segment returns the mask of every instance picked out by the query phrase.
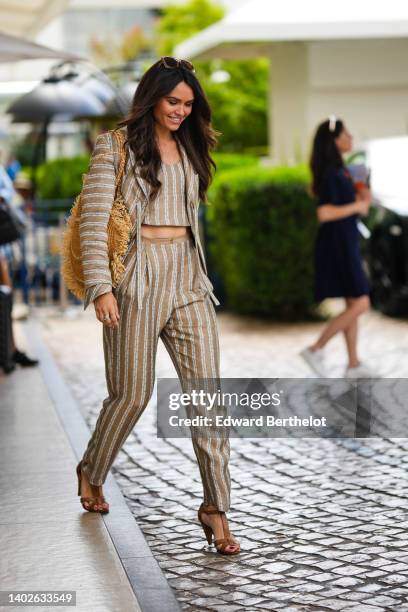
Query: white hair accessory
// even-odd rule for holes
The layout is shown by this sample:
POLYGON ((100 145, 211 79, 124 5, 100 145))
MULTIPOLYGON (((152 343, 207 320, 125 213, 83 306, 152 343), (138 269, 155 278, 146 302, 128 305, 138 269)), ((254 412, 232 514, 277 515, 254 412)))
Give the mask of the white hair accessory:
POLYGON ((330 132, 334 132, 336 128, 336 126, 337 120, 335 115, 330 115, 329 118, 329 130, 330 132))

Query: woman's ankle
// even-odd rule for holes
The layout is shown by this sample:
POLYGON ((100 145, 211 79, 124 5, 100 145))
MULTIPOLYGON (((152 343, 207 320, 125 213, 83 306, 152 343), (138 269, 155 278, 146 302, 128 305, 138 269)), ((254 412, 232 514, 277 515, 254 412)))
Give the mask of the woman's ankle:
POLYGON ((309 349, 310 351, 315 352, 323 349, 323 346, 320 345, 316 343, 316 344, 310 346, 309 349))

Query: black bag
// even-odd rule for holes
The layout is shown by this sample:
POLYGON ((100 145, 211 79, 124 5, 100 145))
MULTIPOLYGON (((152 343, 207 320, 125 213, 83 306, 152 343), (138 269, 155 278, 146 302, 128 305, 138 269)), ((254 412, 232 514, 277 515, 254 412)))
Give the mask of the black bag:
POLYGON ((0 245, 10 243, 23 237, 24 234, 27 228, 27 219, 23 211, 21 211, 13 206, 8 205, 6 202, 2 201, 0 204, 0 245))
POLYGON ((11 291, 7 291, 0 287, 0 367, 4 369, 12 368, 13 364, 12 355, 12 319, 11 315, 12 309, 12 296, 11 291))

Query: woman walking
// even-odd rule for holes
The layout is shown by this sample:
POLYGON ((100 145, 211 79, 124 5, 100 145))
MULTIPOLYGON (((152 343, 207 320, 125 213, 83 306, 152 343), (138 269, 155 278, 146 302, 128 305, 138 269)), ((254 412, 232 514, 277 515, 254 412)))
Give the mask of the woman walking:
MULTIPOLYGON (((77 467, 78 491, 84 508, 89 511, 108 512, 109 506, 102 493, 102 486, 117 454, 142 414, 153 392, 157 344, 160 337, 171 357, 182 385, 193 379, 218 379, 220 358, 216 316, 214 306, 219 304, 208 276, 198 229, 198 208, 200 200, 205 201, 214 163, 209 153, 216 143, 216 136, 211 124, 211 109, 190 62, 165 56, 149 68, 138 85, 129 116, 120 123, 119 130, 125 138, 126 163, 120 189, 132 223, 131 240, 123 262, 125 270, 118 286, 112 287, 107 250, 107 224, 115 193, 115 178, 121 154, 111 131, 97 138, 82 193, 82 209, 80 226, 81 252, 86 290, 84 309, 93 301, 97 319, 103 323, 103 342, 108 393, 82 460, 77 467)), ((195 428, 192 439, 205 494, 197 514, 210 544, 213 536, 218 553, 235 554, 240 551, 239 543, 230 535, 226 513, 230 505, 229 436, 211 436, 202 428, 195 428)))
POLYGON ((359 248, 358 215, 367 215, 371 201, 371 195, 368 188, 356 192, 352 179, 344 164, 343 155, 352 149, 352 136, 341 120, 332 117, 319 125, 314 138, 311 160, 311 168, 313 180, 312 189, 318 204, 317 214, 320 223, 315 246, 315 300, 320 301, 326 298, 342 297, 345 301, 345 310, 331 320, 315 343, 301 352, 302 356, 317 375, 322 377, 326 376, 323 357, 323 348, 334 335, 340 332, 344 334, 348 356, 348 365, 345 372, 345 377, 368 377, 373 375, 369 369, 359 360, 357 352, 358 317, 369 310, 369 285, 363 269, 359 248))

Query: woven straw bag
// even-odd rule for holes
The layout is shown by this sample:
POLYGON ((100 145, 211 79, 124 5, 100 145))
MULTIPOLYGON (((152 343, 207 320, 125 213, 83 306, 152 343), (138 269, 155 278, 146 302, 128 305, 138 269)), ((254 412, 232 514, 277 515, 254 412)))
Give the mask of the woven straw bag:
MULTIPOLYGON (((114 201, 111 209, 110 216, 107 226, 107 240, 109 264, 112 280, 112 286, 116 287, 123 275, 124 271, 123 258, 127 250, 131 233, 131 221, 129 213, 122 196, 120 188, 126 161, 126 155, 123 132, 116 130, 112 133, 116 139, 119 156, 115 182, 115 190, 114 201)), ((85 285, 81 257, 80 242, 81 192, 76 198, 72 207, 64 229, 62 243, 62 275, 66 286, 80 301, 85 299, 85 285)))

